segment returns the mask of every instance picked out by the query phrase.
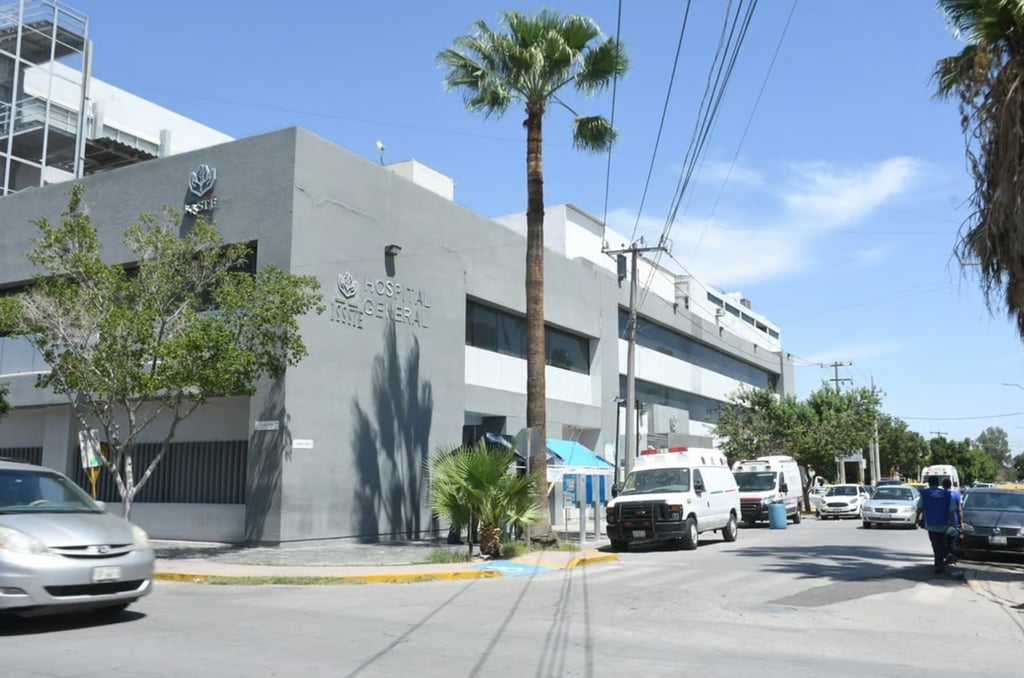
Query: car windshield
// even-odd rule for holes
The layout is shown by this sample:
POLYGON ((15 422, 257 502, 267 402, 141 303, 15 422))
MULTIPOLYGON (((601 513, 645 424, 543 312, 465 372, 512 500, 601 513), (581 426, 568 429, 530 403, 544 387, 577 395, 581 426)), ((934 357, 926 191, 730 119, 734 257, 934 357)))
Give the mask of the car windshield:
POLYGON ((767 491, 774 490, 776 486, 776 478, 777 474, 774 472, 764 472, 743 471, 734 473, 739 491, 767 491))
POLYGON ((858 490, 856 486, 835 486, 837 487, 830 487, 825 496, 858 496, 858 490))
POLYGON ((1020 512, 1024 512, 1024 492, 1019 493, 1013 492, 968 492, 964 499, 964 509, 1020 512))
POLYGON ((652 469, 636 470, 631 472, 624 484, 620 495, 663 492, 687 492, 690 488, 690 470, 686 468, 668 468, 666 469, 652 469))
POLYGON ((913 501, 915 497, 913 491, 909 488, 889 486, 878 487, 872 499, 883 500, 898 500, 913 501))
POLYGON ((19 513, 28 513, 79 512, 96 513, 103 512, 84 491, 62 476, 43 471, 0 469, 0 513, 6 514, 19 513))

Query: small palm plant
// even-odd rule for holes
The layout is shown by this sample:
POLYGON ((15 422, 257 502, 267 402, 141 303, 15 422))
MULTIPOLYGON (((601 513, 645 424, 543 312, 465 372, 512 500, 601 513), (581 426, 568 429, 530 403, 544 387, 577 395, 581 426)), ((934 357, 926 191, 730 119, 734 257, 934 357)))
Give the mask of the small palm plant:
POLYGON ((533 482, 529 477, 517 475, 509 470, 514 468, 514 453, 510 450, 490 448, 482 441, 474 447, 459 447, 441 451, 427 462, 431 479, 429 494, 430 508, 435 515, 458 528, 470 525, 474 519, 480 522, 480 550, 482 554, 493 557, 500 556, 502 537, 509 525, 522 526, 535 523, 540 516, 533 501, 533 482))

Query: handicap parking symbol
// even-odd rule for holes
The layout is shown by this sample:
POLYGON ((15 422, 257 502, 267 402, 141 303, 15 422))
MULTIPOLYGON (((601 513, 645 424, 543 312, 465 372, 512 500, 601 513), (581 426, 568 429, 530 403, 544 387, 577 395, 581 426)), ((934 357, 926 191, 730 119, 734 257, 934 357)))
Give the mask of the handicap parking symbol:
POLYGON ((493 561, 472 566, 470 569, 481 570, 487 570, 500 572, 504 576, 514 577, 521 576, 528 576, 545 573, 553 570, 554 568, 544 566, 527 564, 526 564, 506 560, 502 561, 493 561))

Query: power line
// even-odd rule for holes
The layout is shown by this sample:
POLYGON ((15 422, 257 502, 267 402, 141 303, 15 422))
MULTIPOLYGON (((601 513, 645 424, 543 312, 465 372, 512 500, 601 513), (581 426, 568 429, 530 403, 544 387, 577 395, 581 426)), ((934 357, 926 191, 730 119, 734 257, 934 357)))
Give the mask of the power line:
POLYGON ((631 242, 635 240, 641 216, 643 211, 654 168, 666 117, 677 70, 678 64, 691 6, 691 0, 688 0, 686 6, 678 39, 676 51, 659 125, 648 171, 637 213, 636 219, 630 239, 631 242))
MULTIPOLYGON (((607 159, 605 189, 604 194, 604 205, 602 223, 602 227, 606 227, 607 223, 608 204, 610 189, 610 184, 613 144, 609 146, 607 159)), ((614 129, 618 74, 613 77, 612 86, 612 98, 609 125, 614 129)), ((615 39, 615 43, 617 50, 620 46, 620 41, 622 10, 622 0, 619 0, 618 5, 615 39)))
POLYGON ((720 201, 746 138, 766 88, 776 61, 786 36, 799 0, 794 0, 790 11, 775 50, 772 57, 751 111, 749 115, 737 146, 736 150, 710 212, 697 240, 690 258, 691 263, 696 255, 720 201))
MULTIPOLYGON (((683 161, 683 165, 669 212, 658 243, 668 247, 669 237, 684 195, 715 121, 741 47, 758 1, 750 2, 737 41, 733 41, 743 4, 743 0, 738 3, 730 28, 730 10, 733 4, 730 0, 718 45, 709 70, 704 92, 699 106, 693 132, 683 161)), ((645 293, 641 300, 641 306, 646 299, 647 286, 645 286, 645 293)), ((656 257, 655 262, 660 261, 660 257, 656 257)))
POLYGON ((930 421, 964 421, 1003 418, 1024 415, 1024 412, 1011 412, 1009 413, 969 416, 939 417, 925 417, 903 416, 891 415, 897 418, 905 420, 930 421))

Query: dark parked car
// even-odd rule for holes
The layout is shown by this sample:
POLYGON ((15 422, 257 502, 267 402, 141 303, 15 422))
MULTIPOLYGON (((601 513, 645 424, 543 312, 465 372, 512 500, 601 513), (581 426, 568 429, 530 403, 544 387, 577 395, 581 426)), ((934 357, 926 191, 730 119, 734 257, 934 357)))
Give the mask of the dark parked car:
POLYGON ((995 552, 1007 552, 1024 553, 1024 491, 1015 489, 987 488, 969 488, 965 495, 963 504, 964 516, 964 537, 960 544, 961 553, 966 557, 995 552))

